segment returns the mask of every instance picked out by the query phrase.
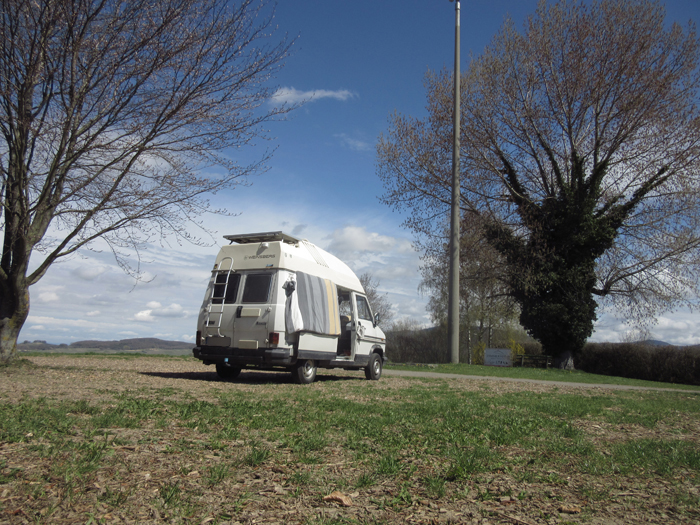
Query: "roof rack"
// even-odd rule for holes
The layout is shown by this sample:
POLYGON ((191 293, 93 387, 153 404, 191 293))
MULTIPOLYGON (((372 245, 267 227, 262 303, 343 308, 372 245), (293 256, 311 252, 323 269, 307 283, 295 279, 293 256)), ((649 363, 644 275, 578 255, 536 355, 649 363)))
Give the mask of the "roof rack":
POLYGON ((303 240, 280 231, 269 232, 245 234, 225 235, 223 237, 233 243, 243 244, 256 243, 282 241, 289 244, 298 244, 303 240))

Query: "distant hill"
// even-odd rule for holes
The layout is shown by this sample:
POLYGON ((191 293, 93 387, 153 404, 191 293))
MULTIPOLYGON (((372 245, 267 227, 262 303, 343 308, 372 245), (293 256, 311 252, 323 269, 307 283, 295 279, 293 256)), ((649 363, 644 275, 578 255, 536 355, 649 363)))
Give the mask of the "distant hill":
POLYGON ((191 349, 194 344, 177 341, 168 341, 155 338, 135 338, 116 341, 103 341, 89 340, 73 342, 69 346, 73 348, 92 348, 116 350, 164 349, 170 350, 175 349, 191 349))
POLYGON ((19 351, 51 351, 66 352, 87 351, 110 352, 149 351, 163 352, 164 353, 175 352, 180 353, 184 351, 190 352, 194 344, 180 341, 169 341, 156 338, 133 338, 116 341, 103 341, 91 340, 77 341, 70 344, 61 344, 57 345, 49 343, 45 341, 26 341, 17 345, 19 351))
POLYGON ((641 344, 643 344, 651 346, 674 346, 662 341, 649 339, 649 340, 640 341, 641 344))

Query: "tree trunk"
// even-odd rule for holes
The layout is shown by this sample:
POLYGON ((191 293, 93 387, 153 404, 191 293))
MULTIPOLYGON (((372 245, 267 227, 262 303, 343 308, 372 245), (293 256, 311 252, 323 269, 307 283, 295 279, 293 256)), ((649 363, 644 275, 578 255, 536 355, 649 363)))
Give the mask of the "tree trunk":
POLYGON ((468 364, 472 366, 472 345, 471 328, 467 326, 467 335, 468 355, 468 364))
POLYGON ((29 310, 29 297, 28 286, 2 286, 3 297, 0 303, 0 363, 7 363, 17 357, 17 340, 20 332, 28 316, 29 310))
POLYGON ((564 370, 575 370, 573 353, 569 350, 568 350, 561 353, 555 358, 554 363, 555 368, 558 368, 564 370))

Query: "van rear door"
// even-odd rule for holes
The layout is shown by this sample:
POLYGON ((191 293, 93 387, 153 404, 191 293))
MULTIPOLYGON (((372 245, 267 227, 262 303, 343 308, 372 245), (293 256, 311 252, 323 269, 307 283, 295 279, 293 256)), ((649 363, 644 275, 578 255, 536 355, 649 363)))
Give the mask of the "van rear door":
POLYGON ((254 350, 263 347, 267 347, 267 338, 270 331, 268 325, 271 318, 271 300, 277 275, 277 271, 248 271, 242 272, 240 290, 237 301, 233 306, 233 347, 237 348, 254 350))

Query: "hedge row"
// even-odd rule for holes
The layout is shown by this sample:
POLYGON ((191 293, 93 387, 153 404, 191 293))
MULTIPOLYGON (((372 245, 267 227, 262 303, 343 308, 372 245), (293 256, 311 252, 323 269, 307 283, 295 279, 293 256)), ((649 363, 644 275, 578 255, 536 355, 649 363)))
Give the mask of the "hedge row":
POLYGON ((575 357, 575 367, 580 370, 591 373, 630 378, 683 384, 700 385, 700 346, 688 347, 658 346, 636 343, 589 343, 584 348, 580 356, 575 357))
MULTIPOLYGON (((425 329, 398 331, 391 331, 387 333, 387 356, 391 361, 401 363, 428 363, 432 364, 447 363, 451 361, 446 326, 425 329)), ((469 354, 468 340, 465 333, 460 333, 460 362, 464 363, 468 362, 469 354)), ((537 342, 534 348, 531 343, 518 343, 526 347, 526 353, 536 355, 541 354, 541 348, 537 342)), ((509 348, 511 343, 507 341, 501 341, 496 336, 490 346, 494 348, 509 348)))
MULTIPOLYGON (((604 375, 682 384, 700 385, 700 346, 689 347, 655 346, 642 343, 589 343, 575 359, 575 368, 586 372, 604 375)), ((407 363, 450 363, 449 347, 446 330, 441 327, 424 330, 411 330, 387 333, 387 356, 392 362, 407 363)), ((542 351, 539 343, 526 343, 520 343, 527 355, 541 355, 542 351)), ((468 350, 465 339, 461 336, 460 362, 468 363, 468 350)), ((509 347, 507 342, 497 342, 491 346, 503 348, 509 347)))
POLYGON ((450 361, 446 330, 438 328, 419 330, 411 330, 387 333, 387 341, 386 352, 390 361, 401 363, 446 363, 450 361))

